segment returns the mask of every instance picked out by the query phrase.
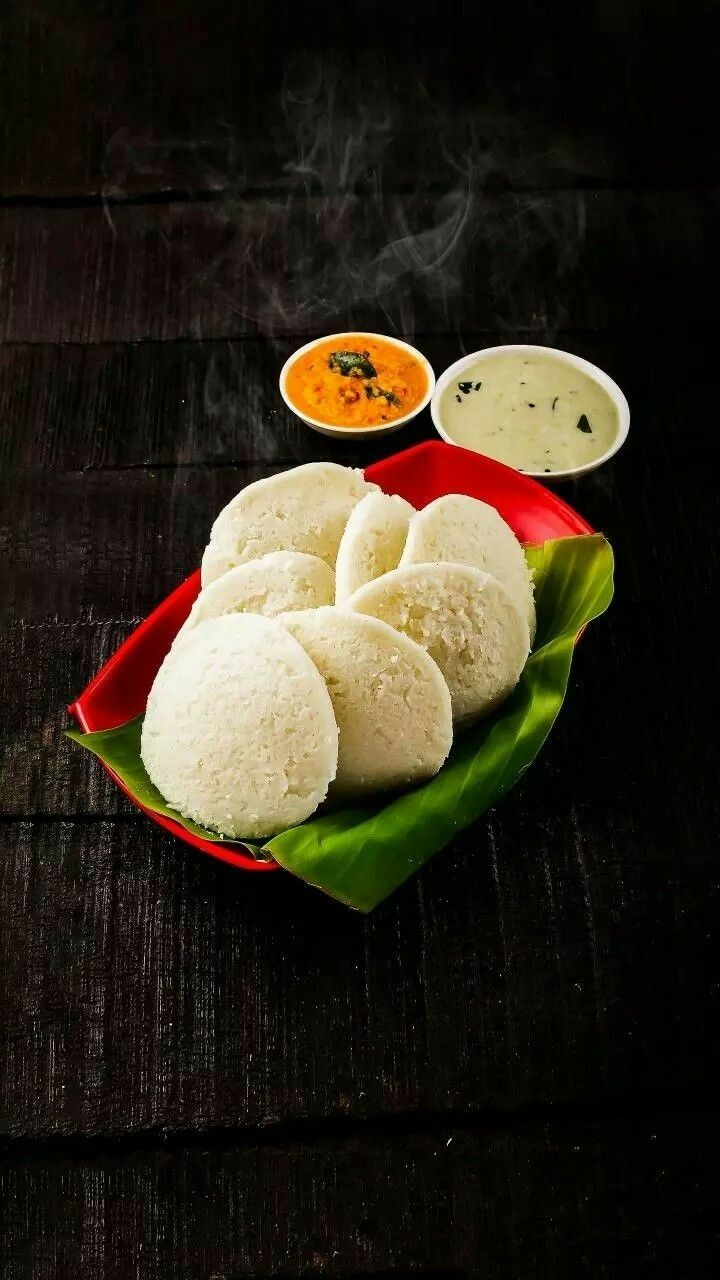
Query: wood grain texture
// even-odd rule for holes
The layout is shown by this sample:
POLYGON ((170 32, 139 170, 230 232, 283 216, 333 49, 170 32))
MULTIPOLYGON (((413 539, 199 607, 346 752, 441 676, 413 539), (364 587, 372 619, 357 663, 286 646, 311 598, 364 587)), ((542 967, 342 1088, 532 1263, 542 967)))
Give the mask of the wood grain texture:
POLYGON ((0 631, 0 816, 67 814, 71 810, 79 814, 130 813, 130 808, 104 770, 96 768, 87 752, 76 751, 62 733, 71 723, 65 707, 88 684, 88 676, 100 669, 141 619, 128 618, 123 622, 43 622, 27 625, 18 622, 0 631))
POLYGON ((3 599, 4 617, 31 623, 48 621, 127 620, 144 616, 199 564, 214 516, 237 491, 269 470, 265 465, 246 464, 218 469, 129 470, 117 473, 43 472, 20 473, 1 486, 3 505, 0 551, 13 557, 13 572, 3 599))
MULTIPOLYGON (((571 695, 543 758, 496 813, 465 836, 369 921, 360 921, 281 875, 264 884, 214 868, 133 817, 94 763, 59 737, 64 707, 130 626, 195 566, 212 517, 239 486, 279 465, 289 446, 262 399, 248 429, 239 425, 231 374, 242 357, 245 378, 260 388, 274 354, 255 343, 14 350, 5 361, 9 458, 2 504, 6 561, 14 566, 4 596, 1 739, 6 759, 0 798, 5 843, 3 913, 9 924, 1 1000, 7 1044, 3 1124, 15 1136, 261 1125, 274 1120, 449 1111, 502 1113, 529 1106, 644 1098, 707 1088, 714 1065, 703 1048, 712 993, 710 974, 717 812, 695 710, 705 697, 703 667, 678 663, 690 626, 702 637, 704 603, 714 571, 714 544, 700 557, 685 554, 711 521, 715 501, 710 469, 697 465, 711 439, 696 431, 690 448, 685 425, 702 407, 691 349, 671 386, 659 374, 653 345, 587 337, 585 350, 616 372, 634 404, 633 435, 615 464, 564 491, 615 543, 619 568, 617 601, 578 650, 571 695), (198 387, 218 359, 229 389, 213 440, 210 420, 189 412, 174 445, 166 418, 171 395, 200 402, 198 387), (137 429, 127 388, 148 386, 137 429), (166 466, 143 465, 144 440, 166 466), (18 822, 32 812, 72 821, 18 822), (104 402, 108 431, 94 435, 104 402), (24 393, 34 374, 46 392, 24 393)), ((326 442, 307 434, 300 457, 324 456, 326 442)), ((438 339, 437 353, 451 359, 455 339, 438 339)))
POLYGON ((309 1145, 224 1148, 196 1146, 187 1151, 110 1153, 98 1158, 58 1155, 0 1166, 0 1234, 5 1280, 126 1280, 229 1280, 233 1277, 329 1276, 359 1279, 508 1280, 530 1275, 538 1280, 615 1280, 619 1277, 683 1275, 690 1255, 695 1277, 711 1276, 717 1243, 717 1225, 708 1186, 719 1132, 715 1117, 699 1131, 693 1113, 645 1120, 547 1126, 532 1124, 510 1134, 442 1128, 424 1136, 382 1135, 309 1145))
MULTIPOLYGON (((299 339, 246 339, 193 342, 85 345, 0 345, 0 410, 4 427, 0 439, 0 483, 12 494, 16 475, 25 482, 44 483, 35 473, 49 471, 82 473, 126 469, 273 467, 315 460, 328 455, 328 440, 303 427, 286 408, 276 387, 279 370, 299 339)), ((668 378, 653 334, 622 327, 615 332, 500 330, 451 334, 406 334, 418 343, 438 373, 468 351, 505 341, 553 343, 597 363, 619 381, 631 400, 633 415, 630 443, 611 468, 585 478, 580 485, 558 487, 582 507, 624 487, 629 494, 651 454, 660 456, 659 475, 651 492, 632 496, 649 506, 673 481, 671 462, 684 469, 690 484, 701 487, 712 455, 712 433, 705 429, 706 399, 702 372, 713 358, 712 337, 699 333, 675 342, 676 365, 668 378), (632 450, 633 472, 621 467, 632 450)), ((401 432, 379 441, 332 441, 332 456, 350 465, 367 465, 381 457, 435 435, 428 410, 401 432)), ((667 499, 683 503, 682 484, 667 499)), ((650 523, 661 525, 660 510, 650 523)))
POLYGON ((708 836, 686 845, 687 808, 676 801, 657 814, 647 802, 567 803, 549 802, 537 775, 368 918, 356 916, 284 874, 259 878, 233 873, 179 846, 150 825, 136 821, 3 821, 0 879, 4 918, 16 923, 3 931, 0 996, 3 1018, 2 1133, 14 1137, 251 1127, 289 1120, 427 1112, 498 1114, 530 1107, 598 1104, 615 1098, 640 1105, 690 1090, 695 1099, 712 1096, 715 1066, 707 1052, 707 1020, 714 1000, 712 966, 715 869, 708 836))
MULTIPOLYGON (((0 346, 0 411, 6 424, 0 443, 0 469, 79 471, 123 468, 242 464, 288 465, 327 456, 328 442, 302 425, 283 403, 278 387, 278 376, 285 359, 298 344, 296 340, 248 339, 225 341, 92 345, 0 346)), ((333 444, 333 456, 366 460, 388 453, 392 440, 361 448, 351 439, 333 444)), ((441 361, 460 346, 450 338, 425 341, 423 347, 441 361)), ((398 448, 428 433, 428 418, 424 415, 420 432, 415 428, 396 437, 398 448)))
MULTIPOLYGON (((35 451, 39 467, 7 465, 0 480, 0 545, 14 567, 1 602, 4 612, 26 622, 141 618, 198 563, 214 515, 248 481, 293 462, 328 456, 325 439, 296 426, 287 414, 275 410, 271 386, 245 416, 238 383, 233 384, 235 355, 219 345, 219 354, 228 360, 220 371, 216 348, 186 358, 184 365, 155 356, 146 403, 149 415, 132 422, 134 405, 127 392, 128 361, 123 354, 93 380, 84 358, 73 375, 74 389, 63 403, 63 388, 49 378, 35 397, 22 391, 33 364, 9 362, 7 456, 32 461, 32 441, 44 441, 35 451), (198 400, 197 383, 212 380, 219 407, 217 416, 178 412, 174 450, 179 468, 167 466, 173 451, 169 401, 198 400), (53 461, 69 470, 50 470, 53 461)), ((687 588, 686 608, 697 619, 717 560, 713 542, 702 557, 683 555, 683 543, 702 534, 714 510, 715 496, 710 467, 713 445, 707 422, 701 369, 711 354, 706 343, 677 347, 676 376, 667 379, 651 341, 643 345, 621 334, 611 347, 586 341, 579 348, 603 359, 627 391, 634 413, 630 439, 615 462, 561 491, 617 545, 621 587, 628 580, 627 606, 654 617, 661 648, 670 655, 672 626, 682 629, 682 615, 674 615, 668 631, 666 610, 681 571, 687 588)), ((409 430, 371 447, 350 442, 332 456, 360 465, 428 434, 427 413, 409 430)), ((263 373, 277 366, 273 355, 245 356, 243 385, 261 386, 263 373)), ((434 348, 450 359, 462 343, 450 338, 434 348)), ((133 385, 150 365, 142 348, 133 385)))
MULTIPOLYGON (((8 0, 0 13, 0 1272, 11 1280, 331 1276, 439 1280, 711 1275, 716 1269, 716 965, 719 803, 708 714, 715 661, 707 607, 717 578, 715 425, 705 386, 716 361, 713 325, 701 317, 718 268, 716 11, 607 1, 556 14, 543 5, 448 22, 448 6, 364 3, 349 41, 347 6, 326 6, 301 28, 296 6, 123 0, 8 0), (508 798, 367 919, 351 914, 287 876, 238 876, 172 841, 129 807, 93 760, 62 738, 66 704, 141 617, 195 566, 216 510, 249 479, 328 453, 328 442, 301 430, 279 404, 274 385, 283 356, 307 334, 354 326, 416 335, 439 370, 463 350, 524 337, 576 349, 616 375, 632 405, 632 436, 615 463, 561 492, 613 540, 618 562, 617 600, 577 650, 568 702, 540 760, 508 798)), ((362 464, 431 433, 427 415, 384 447, 333 446, 333 458, 362 464)))
MULTIPOLYGON (((276 383, 284 361, 298 345, 298 339, 247 338, 198 342, 78 345, 0 345, 0 474, 39 470, 80 471, 123 468, 247 464, 289 465, 331 456, 343 462, 364 465, 434 434, 428 411, 396 435, 373 442, 352 437, 331 443, 303 426, 285 406, 276 383)), ((633 378, 633 390, 653 377, 641 355, 628 360, 619 343, 598 332, 539 332, 506 329, 481 333, 404 335, 417 342, 438 373, 468 351, 502 342, 554 342, 596 362, 619 379, 633 378)), ((662 433, 673 428, 672 409, 663 413, 662 433)))
POLYGON ((589 8, 525 7, 521 21, 499 9, 490 24, 482 10, 466 6, 456 26, 438 0, 423 0, 409 25, 405 9, 375 0, 365 0, 362 42, 350 41, 343 12, 324 6, 304 20, 292 4, 247 0, 241 8, 212 0, 200 9, 189 0, 157 1, 141 6, 122 0, 92 6, 85 0, 5 0, 0 17, 0 195, 5 198, 137 194, 264 185, 285 191, 296 175, 316 177, 323 165, 340 187, 360 177, 369 185, 432 184, 474 163, 484 181, 503 184, 707 182, 712 137, 717 13, 707 4, 677 40, 677 12, 670 0, 647 7, 606 0, 589 8), (668 111, 668 91, 680 72, 692 77, 692 96, 673 95, 673 109, 668 111), (441 28, 442 41, 427 37, 441 28))
POLYGON ((508 328, 552 329, 642 325, 656 329, 666 322, 665 310, 653 301, 683 294, 689 273, 717 269, 717 191, 576 191, 490 195, 461 181, 454 189, 436 192, 230 198, 214 203, 75 208, 0 208, 0 267, 5 303, 0 314, 0 342, 88 342, 230 337, 250 332, 273 336, 379 325, 387 332, 438 332, 508 328))

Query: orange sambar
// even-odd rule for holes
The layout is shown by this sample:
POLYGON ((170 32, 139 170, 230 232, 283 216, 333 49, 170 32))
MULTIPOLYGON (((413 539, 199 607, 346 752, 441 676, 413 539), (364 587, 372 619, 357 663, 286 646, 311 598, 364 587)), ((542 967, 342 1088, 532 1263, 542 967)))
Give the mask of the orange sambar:
POLYGON ((353 429, 382 425, 404 417, 419 404, 427 392, 428 381, 424 366, 409 352, 383 339, 351 334, 319 343, 296 359, 288 369, 285 386, 287 395, 302 415, 328 425, 353 429))

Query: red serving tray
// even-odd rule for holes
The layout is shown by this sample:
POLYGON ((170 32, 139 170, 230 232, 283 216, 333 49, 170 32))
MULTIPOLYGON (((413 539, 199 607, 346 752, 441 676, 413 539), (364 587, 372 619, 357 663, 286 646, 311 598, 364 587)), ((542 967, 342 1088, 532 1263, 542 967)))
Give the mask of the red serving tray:
MULTIPOLYGON (((534 480, 490 458, 441 442, 429 441, 371 465, 364 474, 388 493, 399 494, 419 509, 446 493, 461 493, 482 499, 495 506, 522 542, 533 543, 595 531, 564 501, 534 480)), ((162 602, 129 637, 68 709, 85 732, 118 727, 143 712, 154 678, 177 633, 187 616, 200 588, 200 573, 198 569, 162 602)), ((263 872, 279 870, 276 862, 260 862, 230 842, 213 842, 194 835, 178 823, 139 804, 112 770, 106 769, 119 787, 147 816, 181 840, 212 857, 246 871, 263 872)))

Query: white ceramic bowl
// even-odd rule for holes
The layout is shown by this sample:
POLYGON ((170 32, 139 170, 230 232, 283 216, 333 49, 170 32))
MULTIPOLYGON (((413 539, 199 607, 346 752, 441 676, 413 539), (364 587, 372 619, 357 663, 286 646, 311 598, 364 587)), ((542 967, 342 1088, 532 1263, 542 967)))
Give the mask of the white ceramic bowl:
POLYGON ((340 438, 378 436, 395 432, 419 414, 430 402, 435 386, 435 374, 428 361, 420 351, 399 339, 382 334, 351 330, 346 332, 322 336, 302 346, 291 355, 282 367, 279 379, 279 389, 287 407, 307 425, 322 434, 340 438), (309 417, 302 413, 288 395, 286 385, 288 372, 297 359, 320 344, 330 341, 342 342, 351 337, 380 340, 392 344, 410 354, 422 365, 427 377, 427 390, 422 400, 407 414, 390 422, 372 426, 356 427, 336 426, 309 417))
POLYGON ((627 437, 630 423, 630 413, 627 399, 617 384, 601 369, 584 359, 566 351, 538 345, 520 344, 511 344, 491 347, 466 355, 447 368, 437 380, 431 403, 431 414, 434 426, 442 439, 451 444, 459 444, 443 427, 440 414, 440 403, 444 391, 465 369, 499 353, 515 352, 556 358, 560 362, 573 366, 587 375, 603 388, 615 404, 618 414, 618 428, 612 444, 601 456, 572 469, 547 472, 527 471, 523 473, 547 481, 573 478, 594 470, 610 459, 620 448, 627 437))

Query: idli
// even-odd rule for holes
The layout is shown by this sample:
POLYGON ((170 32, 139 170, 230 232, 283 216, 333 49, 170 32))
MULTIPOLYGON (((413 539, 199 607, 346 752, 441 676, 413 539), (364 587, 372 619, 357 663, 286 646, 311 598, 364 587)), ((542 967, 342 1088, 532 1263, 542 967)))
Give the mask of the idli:
POLYGON ((365 481, 362 471, 327 462, 319 462, 304 465, 258 481, 246 487, 220 512, 212 527, 210 540, 202 560, 202 581, 203 587, 235 566, 277 550, 295 550, 318 556, 330 566, 334 566, 341 537, 351 511, 360 499, 378 487, 365 481))
POLYGON ((202 590, 193 605, 189 616, 178 635, 182 636, 206 619, 233 613, 251 613, 274 617, 283 612, 312 608, 331 604, 334 598, 335 580, 332 569, 318 557, 295 551, 277 551, 237 566, 221 576, 202 590))
POLYGON ((232 838, 262 838, 299 823, 312 814, 324 798, 337 766, 338 736, 332 705, 324 680, 301 645, 277 621, 250 614, 233 614, 203 621, 164 659, 150 692, 142 731, 141 756, 150 778, 172 808, 196 822, 232 838))
POLYGON ((438 562, 451 562, 470 565, 490 574, 500 581, 527 619, 532 640, 535 630, 535 610, 533 596, 532 576, 520 542, 495 508, 475 498, 463 495, 451 494, 438 498, 413 516, 399 565, 438 562))
POLYGON ((416 510, 401 497, 388 495, 379 491, 365 495, 351 513, 340 542, 336 566, 336 603, 340 604, 362 585, 397 567, 404 547, 410 520, 416 510))
POLYGON ((283 615, 282 622, 301 645, 326 681, 339 730, 338 770, 331 791, 347 794, 394 788, 421 781, 437 773, 447 756, 452 742, 452 716, 449 690, 436 664, 417 643, 376 618, 328 607, 283 615))
POLYGON ((449 687, 455 723, 462 723, 491 712, 505 700, 516 684, 529 654, 529 631, 527 622, 505 588, 493 577, 474 567, 442 563, 401 566, 359 589, 343 607, 380 618, 419 643, 436 662, 449 687))

